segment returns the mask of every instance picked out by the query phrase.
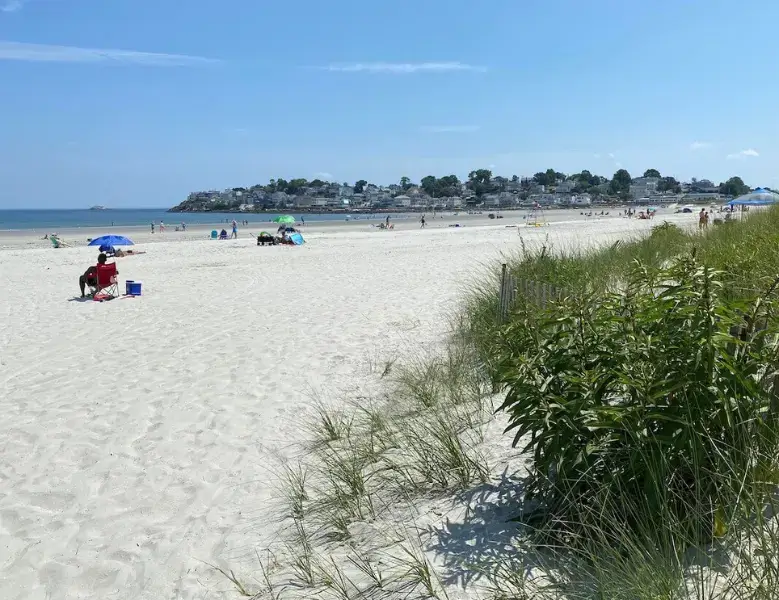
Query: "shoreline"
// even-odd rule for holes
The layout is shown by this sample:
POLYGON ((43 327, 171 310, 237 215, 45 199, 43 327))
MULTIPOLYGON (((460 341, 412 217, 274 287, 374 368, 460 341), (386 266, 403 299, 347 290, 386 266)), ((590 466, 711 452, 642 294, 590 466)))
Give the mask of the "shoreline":
MULTIPOLYGON (((268 223, 276 216, 289 214, 296 218, 303 216, 309 223, 324 223, 348 221, 379 221, 389 216, 393 219, 402 220, 417 220, 424 215, 430 220, 439 216, 465 218, 472 217, 481 217, 488 218, 488 214, 501 215, 508 219, 517 214, 526 214, 532 212, 533 207, 522 207, 463 209, 448 209, 440 211, 413 208, 372 211, 361 209, 350 211, 297 210, 253 211, 224 210, 220 211, 192 211, 172 212, 167 209, 109 209, 98 211, 87 209, 42 209, 35 212, 82 212, 92 214, 109 215, 113 212, 119 213, 145 211, 158 213, 154 218, 155 224, 160 221, 167 222, 174 228, 183 221, 187 222, 186 215, 197 215, 197 219, 203 219, 205 215, 215 215, 213 220, 190 222, 187 227, 198 226, 228 224, 233 220, 247 220, 251 223, 268 223), (177 215, 176 221, 170 221, 162 215, 177 215)), ((46 233, 68 231, 76 231, 113 228, 149 228, 149 220, 145 218, 142 222, 107 225, 114 222, 108 215, 105 222, 97 224, 73 225, 38 225, 18 227, 3 227, 0 218, 0 235, 34 232, 46 233)), ((620 211, 630 208, 640 211, 640 206, 621 203, 614 205, 595 205, 587 207, 562 207, 554 206, 542 208, 543 212, 551 214, 566 213, 580 211, 598 213, 602 211, 620 211)), ((16 208, 10 212, 19 212, 16 208)), ((1 218, 4 211, 0 211, 1 218)))
MULTIPOLYGON (((175 225, 166 227, 164 234, 156 230, 152 235, 149 225, 101 226, 0 230, 0 249, 23 248, 51 248, 50 241, 42 239, 44 235, 55 233, 64 241, 75 247, 86 246, 88 239, 108 234, 124 235, 138 244, 206 240, 212 230, 224 228, 230 232, 229 223, 193 223, 187 225, 186 231, 175 231, 175 225)), ((506 228, 523 227, 530 212, 517 210, 501 212, 501 218, 490 219, 487 213, 468 214, 440 213, 434 219, 430 215, 426 220, 426 230, 471 228, 478 227, 497 231, 506 228)), ((351 232, 389 234, 393 232, 382 230, 377 226, 385 220, 386 215, 373 219, 369 218, 308 221, 303 226, 296 224, 305 237, 351 232)), ((564 224, 578 224, 582 226, 601 221, 630 221, 621 212, 604 215, 583 216, 587 211, 576 209, 557 209, 542 212, 545 222, 554 227, 564 224)), ((249 225, 238 227, 239 240, 245 240, 264 231, 275 232, 277 224, 269 221, 249 218, 249 225)), ((418 215, 389 215, 395 231, 422 230, 418 215)), ((681 215, 661 211, 653 222, 669 219, 685 218, 681 215)))

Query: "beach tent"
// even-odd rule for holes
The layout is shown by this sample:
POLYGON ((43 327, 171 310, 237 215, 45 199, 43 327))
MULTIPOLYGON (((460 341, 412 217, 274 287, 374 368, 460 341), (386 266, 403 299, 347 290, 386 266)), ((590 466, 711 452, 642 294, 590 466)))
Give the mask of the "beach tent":
POLYGON ((124 246, 135 245, 128 237, 117 235, 106 235, 91 240, 88 245, 91 246, 124 246))
POLYGON ((289 236, 289 240, 295 245, 302 245, 306 242, 305 241, 303 237, 300 233, 294 233, 289 236))
POLYGON ((760 206, 776 204, 779 200, 779 194, 763 188, 758 188, 751 192, 741 196, 727 203, 729 204, 734 205, 760 206))

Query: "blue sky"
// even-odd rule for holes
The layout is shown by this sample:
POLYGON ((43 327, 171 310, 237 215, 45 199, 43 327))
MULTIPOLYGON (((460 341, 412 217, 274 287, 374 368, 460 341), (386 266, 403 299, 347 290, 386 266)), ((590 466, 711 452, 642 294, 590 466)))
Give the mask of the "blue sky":
POLYGON ((621 166, 635 175, 651 167, 681 179, 709 178, 717 182, 737 173, 750 185, 779 186, 779 135, 779 59, 775 44, 779 2, 766 0, 482 0, 222 0, 0 0, 0 208, 86 207, 98 203, 114 207, 172 206, 193 190, 265 183, 271 177, 316 177, 391 183, 406 175, 414 179, 487 168, 505 176, 530 174, 551 167, 567 173, 586 169, 609 177, 621 166))

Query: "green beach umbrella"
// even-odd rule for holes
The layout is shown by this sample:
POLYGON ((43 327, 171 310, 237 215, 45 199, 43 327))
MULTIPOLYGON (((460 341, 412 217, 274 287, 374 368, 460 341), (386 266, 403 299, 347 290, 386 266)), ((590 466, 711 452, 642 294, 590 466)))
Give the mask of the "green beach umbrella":
POLYGON ((294 224, 296 221, 294 217, 289 215, 284 215, 276 217, 273 221, 273 222, 283 224, 294 224))

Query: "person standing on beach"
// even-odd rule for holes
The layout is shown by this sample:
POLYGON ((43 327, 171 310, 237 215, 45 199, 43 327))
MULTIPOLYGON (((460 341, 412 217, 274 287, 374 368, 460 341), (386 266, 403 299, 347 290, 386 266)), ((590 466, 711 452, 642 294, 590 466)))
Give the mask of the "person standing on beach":
POLYGON ((151 223, 151 234, 154 234, 155 232, 155 225, 153 221, 151 223))
POLYGON ((699 229, 703 229, 705 227, 705 223, 706 219, 705 209, 702 208, 699 214, 699 229))
POLYGON ((390 215, 387 215, 386 220, 386 227, 389 227, 390 221, 390 215))
POLYGON ((426 222, 425 215, 422 215, 421 220, 421 228, 425 228, 426 224, 426 222))
POLYGON ((237 230, 237 221, 233 219, 232 224, 232 231, 231 238, 236 239, 237 239, 238 235, 237 230))

